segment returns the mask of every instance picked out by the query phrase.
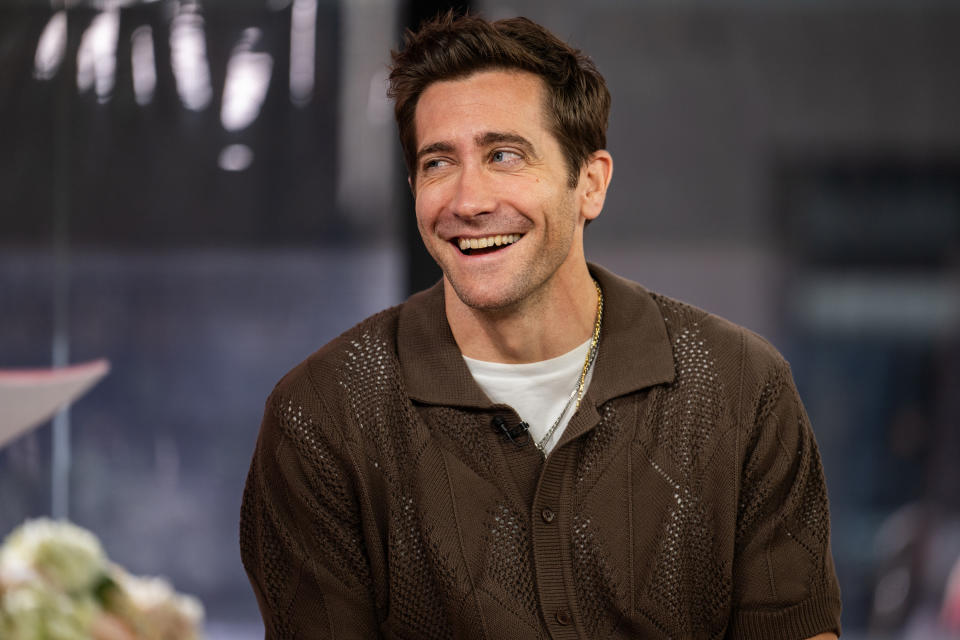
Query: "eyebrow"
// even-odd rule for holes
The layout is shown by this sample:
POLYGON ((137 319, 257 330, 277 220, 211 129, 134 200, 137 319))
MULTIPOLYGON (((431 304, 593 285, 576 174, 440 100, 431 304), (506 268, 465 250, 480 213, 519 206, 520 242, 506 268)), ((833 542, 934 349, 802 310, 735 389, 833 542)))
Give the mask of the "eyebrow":
POLYGON ((536 156, 533 145, 529 140, 517 134, 502 132, 487 132, 476 136, 475 143, 482 148, 505 143, 514 145, 521 148, 530 155, 536 156))
POLYGON ((434 153, 450 153, 455 150, 451 144, 444 142, 435 142, 419 150, 416 157, 418 161, 424 156, 434 153))
MULTIPOLYGON (((521 148, 527 153, 533 157, 537 157, 532 143, 527 139, 517 134, 504 132, 498 132, 495 131, 478 134, 474 139, 475 144, 479 147, 487 147, 505 143, 515 145, 521 148)), ((452 144, 445 142, 436 142, 428 145, 419 150, 416 157, 418 161, 424 156, 434 153, 451 153, 455 150, 452 144)))

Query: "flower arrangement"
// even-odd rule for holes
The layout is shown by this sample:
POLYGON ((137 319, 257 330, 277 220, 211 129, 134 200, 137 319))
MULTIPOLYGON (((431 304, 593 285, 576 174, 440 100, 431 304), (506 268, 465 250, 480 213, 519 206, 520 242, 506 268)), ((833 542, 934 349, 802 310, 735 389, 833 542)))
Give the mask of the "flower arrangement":
POLYGON ((11 533, 0 547, 0 638, 7 640, 201 640, 202 606, 195 598, 176 593, 167 582, 159 578, 135 577, 109 561, 95 535, 71 523, 37 518, 26 522, 11 533))

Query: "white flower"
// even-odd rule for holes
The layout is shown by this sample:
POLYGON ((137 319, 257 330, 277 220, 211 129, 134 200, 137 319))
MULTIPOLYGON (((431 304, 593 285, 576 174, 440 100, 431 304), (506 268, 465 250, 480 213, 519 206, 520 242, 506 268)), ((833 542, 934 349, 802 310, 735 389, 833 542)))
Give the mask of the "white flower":
POLYGON ((96 537, 88 531, 66 522, 41 519, 26 522, 8 536, 0 548, 0 640, 181 640, 200 640, 204 609, 197 599, 176 593, 168 582, 160 578, 139 578, 110 563, 96 537))
POLYGON ((116 602, 118 615, 129 621, 138 632, 138 636, 147 640, 164 640, 176 638, 178 640, 199 640, 204 614, 203 606, 196 598, 175 592, 167 580, 157 577, 141 577, 130 575, 119 567, 115 567, 112 576, 124 597, 121 602, 116 602))
POLYGON ((69 594, 82 594, 93 590, 107 575, 107 559, 97 538, 90 532, 67 522, 44 519, 39 519, 26 522, 9 535, 0 551, 0 574, 4 582, 15 584, 31 580, 37 576, 55 588, 69 594))
POLYGON ((98 607, 91 597, 73 598, 39 583, 30 583, 5 590, 0 598, 0 636, 6 640, 89 640, 91 623, 98 614, 98 607))

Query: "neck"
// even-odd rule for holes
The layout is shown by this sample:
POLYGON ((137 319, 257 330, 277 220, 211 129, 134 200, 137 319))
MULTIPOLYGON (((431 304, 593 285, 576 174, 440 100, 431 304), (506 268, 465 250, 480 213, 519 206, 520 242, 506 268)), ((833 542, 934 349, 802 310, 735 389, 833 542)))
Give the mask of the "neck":
POLYGON ((444 281, 446 314, 454 337, 463 355, 479 360, 514 364, 536 362, 556 357, 574 349, 592 336, 597 312, 597 291, 584 261, 581 268, 565 274, 558 272, 536 292, 514 305, 500 309, 475 309, 462 303, 448 282, 444 281))

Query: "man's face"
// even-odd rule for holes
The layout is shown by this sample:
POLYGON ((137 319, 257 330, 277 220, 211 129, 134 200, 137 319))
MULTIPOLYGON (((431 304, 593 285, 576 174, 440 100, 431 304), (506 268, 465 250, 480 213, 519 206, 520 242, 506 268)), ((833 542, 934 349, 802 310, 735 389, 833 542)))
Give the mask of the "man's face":
POLYGON ((420 97, 415 113, 418 159, 411 183, 414 187, 417 221, 423 241, 462 303, 476 309, 488 310, 508 308, 549 290, 557 276, 583 259, 582 238, 583 220, 579 206, 582 184, 570 189, 568 170, 560 145, 547 127, 543 81, 527 71, 481 71, 462 79, 437 82, 429 86, 420 97))

